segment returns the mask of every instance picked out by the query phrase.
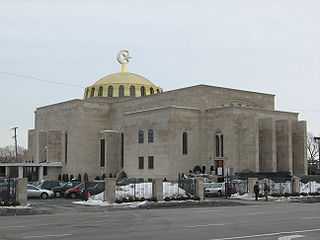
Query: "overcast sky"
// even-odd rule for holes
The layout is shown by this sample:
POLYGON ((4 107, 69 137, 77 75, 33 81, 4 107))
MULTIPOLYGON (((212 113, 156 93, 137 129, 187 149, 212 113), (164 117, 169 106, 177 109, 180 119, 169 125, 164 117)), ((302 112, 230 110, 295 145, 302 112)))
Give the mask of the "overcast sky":
POLYGON ((27 130, 34 128, 34 111, 38 107, 83 97, 84 87, 91 85, 104 76, 121 70, 121 66, 115 60, 117 53, 123 49, 129 50, 132 57, 128 70, 146 77, 165 91, 194 85, 202 84, 276 94, 276 110, 300 112, 299 119, 308 121, 308 130, 320 136, 320 1, 316 0, 215 0, 127 0, 91 1, 35 0, 0 0, 0 71, 80 86, 78 87, 56 84, 0 73, 1 92, 0 97, 0 146, 14 145, 11 127, 18 126, 18 144, 27 147, 27 130))

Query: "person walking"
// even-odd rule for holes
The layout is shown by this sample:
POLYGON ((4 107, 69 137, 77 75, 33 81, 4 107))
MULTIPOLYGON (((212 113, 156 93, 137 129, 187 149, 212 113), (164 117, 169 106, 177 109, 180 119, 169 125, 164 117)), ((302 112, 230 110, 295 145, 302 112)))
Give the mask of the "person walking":
POLYGON ((258 201, 259 192, 260 190, 258 180, 254 186, 255 200, 258 201))
POLYGON ((270 190, 270 188, 267 183, 265 183, 264 188, 265 201, 268 201, 268 197, 270 190))

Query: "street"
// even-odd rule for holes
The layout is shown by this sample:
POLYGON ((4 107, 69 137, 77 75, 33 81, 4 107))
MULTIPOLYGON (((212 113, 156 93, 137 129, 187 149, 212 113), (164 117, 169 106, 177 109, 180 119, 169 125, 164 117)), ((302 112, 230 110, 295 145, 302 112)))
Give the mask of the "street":
MULTIPOLYGON (((54 214, 0 217, 0 239, 72 239, 108 239, 112 240, 123 239, 164 239, 168 240, 173 239, 225 240, 240 239, 251 239, 268 240, 275 239, 284 240, 297 239, 320 240, 320 203, 282 203, 272 202, 229 207, 207 207, 160 209, 137 209, 111 210, 101 207, 72 206, 71 201, 60 200, 62 204, 54 209, 54 214)), ((41 206, 46 201, 40 201, 41 206)), ((54 203, 53 199, 50 204, 54 203)))

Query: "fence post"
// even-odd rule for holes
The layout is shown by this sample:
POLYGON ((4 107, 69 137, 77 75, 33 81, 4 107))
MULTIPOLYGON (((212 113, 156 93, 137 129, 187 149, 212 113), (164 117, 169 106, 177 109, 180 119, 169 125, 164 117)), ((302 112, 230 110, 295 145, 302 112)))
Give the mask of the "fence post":
POLYGON ((116 178, 106 178, 105 181, 104 202, 105 201, 107 201, 109 203, 114 203, 116 199, 116 178))
POLYGON ((27 185, 28 179, 26 178, 19 178, 17 179, 16 180, 16 201, 22 206, 23 206, 27 205, 27 185))
POLYGON ((300 194, 300 180, 302 180, 298 177, 294 176, 291 181, 292 181, 292 193, 296 193, 300 194))
POLYGON ((204 200, 204 184, 203 177, 195 177, 196 181, 196 197, 199 198, 201 199, 199 200, 204 200))
POLYGON ((248 189, 248 194, 252 195, 253 197, 254 195, 254 186, 255 184, 258 180, 258 178, 248 178, 248 187, 247 191, 248 189))
POLYGON ((161 179, 154 179, 153 184, 153 197, 158 201, 163 201, 163 180, 161 179))

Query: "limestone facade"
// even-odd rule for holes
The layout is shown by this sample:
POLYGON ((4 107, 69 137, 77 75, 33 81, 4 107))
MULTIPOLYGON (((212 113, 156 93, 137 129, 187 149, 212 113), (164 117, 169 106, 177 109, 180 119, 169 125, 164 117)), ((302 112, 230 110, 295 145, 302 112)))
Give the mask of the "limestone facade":
MULTIPOLYGON (((178 179, 178 173, 187 173, 195 167, 204 164, 208 172, 211 164, 217 167, 228 168, 232 175, 244 170, 251 170, 259 172, 265 172, 288 171, 296 175, 306 175, 306 122, 298 120, 298 113, 276 111, 274 105, 274 95, 229 89, 204 85, 195 86, 142 97, 95 97, 82 100, 74 100, 38 108, 35 112, 35 128, 29 131, 29 161, 40 162, 44 161, 53 162, 62 162, 62 168, 53 174, 60 174, 67 173, 75 176, 87 174, 91 180, 97 176, 115 174, 123 170, 129 177, 166 179, 178 179), (143 143, 138 143, 143 136, 143 143)), ((49 170, 47 176, 53 177, 49 170)))

